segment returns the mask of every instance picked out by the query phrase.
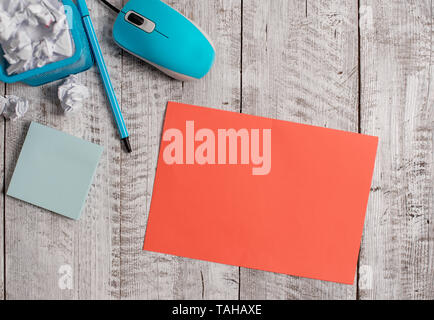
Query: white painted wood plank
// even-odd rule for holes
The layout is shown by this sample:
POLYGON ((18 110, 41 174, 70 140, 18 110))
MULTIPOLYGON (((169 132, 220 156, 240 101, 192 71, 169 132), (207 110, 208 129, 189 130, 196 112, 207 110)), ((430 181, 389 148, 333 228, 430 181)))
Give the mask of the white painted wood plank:
POLYGON ((194 21, 206 31, 214 41, 217 53, 217 62, 211 73, 202 80, 195 82, 183 83, 170 79, 165 75, 128 54, 124 55, 122 91, 122 105, 131 135, 131 140, 134 150, 133 155, 121 154, 121 297, 127 299, 238 299, 239 268, 228 266, 142 251, 143 242, 154 180, 164 115, 167 102, 171 100, 235 111, 240 111, 240 53, 241 15, 240 0, 199 1, 191 0, 165 1, 194 21))
MULTIPOLYGON (((87 298, 206 298, 238 298, 238 268, 150 253, 141 251, 151 196, 164 111, 168 99, 236 111, 240 110, 241 0, 200 1, 167 1, 197 22, 215 39, 218 52, 217 64, 212 73, 200 82, 183 84, 172 80, 127 54, 123 57, 110 38, 114 15, 95 1, 88 2, 116 89, 122 102, 136 152, 131 156, 122 153, 96 69, 79 76, 91 88, 92 98, 84 112, 66 119, 58 110, 54 84, 37 89, 14 84, 8 87, 8 93, 29 97, 33 109, 18 123, 7 123, 6 186, 10 180, 29 122, 35 120, 105 146, 105 152, 81 221, 74 222, 11 198, 6 198, 6 263, 7 299, 28 298, 68 299, 87 298), (58 268, 66 264, 72 265, 73 290, 60 290, 58 268)), ((434 276, 433 143, 432 138, 434 97, 433 90, 432 8, 430 1, 388 3, 364 0, 361 4, 362 66, 361 127, 363 132, 380 136, 379 154, 361 249, 359 295, 362 299, 387 298, 434 298, 434 276)), ((244 1, 243 112, 253 114, 353 131, 357 131, 357 4, 353 1, 275 1, 244 1)), ((241 269, 241 299, 355 298, 355 286, 347 286, 245 269, 241 269)), ((3 299, 3 241, 0 242, 0 299, 3 299)), ((0 123, 0 150, 2 150, 4 126, 0 123)), ((4 235, 0 219, 0 241, 4 235)), ((121 7, 121 0, 112 0, 115 5, 121 7)))
MULTIPOLYGON (((119 297, 119 228, 120 144, 96 68, 80 75, 80 79, 88 86, 91 92, 91 97, 83 110, 74 115, 64 116, 58 107, 56 83, 37 88, 32 88, 20 84, 8 85, 6 93, 28 98, 31 108, 24 118, 16 122, 7 122, 6 184, 9 182, 30 122, 33 120, 104 146, 105 150, 88 197, 81 219, 76 222, 7 196, 6 204, 6 299, 88 299, 115 298, 119 297), (58 283, 62 276, 68 269, 72 272, 72 289, 62 290, 58 283)), ((110 11, 96 1, 88 1, 91 13, 114 84, 118 92, 120 91, 121 58, 119 49, 113 44, 110 35, 114 18, 110 11)))
POLYGON ((376 166, 371 193, 360 257, 360 299, 434 299, 434 277, 433 138, 434 75, 433 70, 433 13, 432 1, 385 1, 363 0, 361 4, 361 63, 362 77, 361 100, 361 124, 362 132, 378 136, 380 141, 376 166))
MULTIPOLYGON (((4 285, 4 249, 4 218, 5 217, 4 212, 4 193, 5 195, 4 188, 5 190, 4 181, 4 151, 5 153, 4 144, 4 134, 5 122, 4 118, 0 116, 0 167, 2 168, 0 171, 0 182, 2 193, 0 200, 0 210, 1 214, 0 221, 0 300, 4 300, 4 292, 5 288, 4 285)), ((6 87, 4 83, 0 82, 0 91, 2 95, 5 93, 6 87)))
MULTIPOLYGON (((244 1, 243 30, 243 87, 242 111, 245 113, 356 132, 358 128, 358 52, 357 1, 290 1, 286 0, 260 1, 244 1)), ((241 299, 356 299, 356 286, 351 286, 245 269, 241 269, 241 299)))

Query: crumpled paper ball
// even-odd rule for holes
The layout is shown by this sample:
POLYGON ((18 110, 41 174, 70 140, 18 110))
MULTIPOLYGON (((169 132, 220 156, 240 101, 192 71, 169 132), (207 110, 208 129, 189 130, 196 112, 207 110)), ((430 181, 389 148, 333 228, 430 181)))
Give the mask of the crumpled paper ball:
POLYGON ((0 95, 0 110, 3 115, 6 119, 14 121, 24 116, 24 114, 28 111, 29 107, 29 100, 12 95, 8 95, 4 97, 0 95))
POLYGON ((89 91, 87 87, 79 83, 78 79, 75 75, 71 75, 65 80, 63 84, 59 86, 58 91, 58 95, 60 102, 60 104, 65 113, 66 113, 78 110, 82 108, 84 104, 85 100, 89 99, 89 91))

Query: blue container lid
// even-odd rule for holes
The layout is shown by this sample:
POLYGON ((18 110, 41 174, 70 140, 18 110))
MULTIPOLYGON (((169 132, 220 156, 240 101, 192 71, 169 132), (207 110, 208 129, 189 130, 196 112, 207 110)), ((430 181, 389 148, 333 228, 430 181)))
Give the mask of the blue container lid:
POLYGON ((62 0, 68 18, 68 22, 75 49, 73 56, 56 62, 50 63, 40 68, 36 68, 19 74, 12 75, 8 75, 6 70, 8 66, 8 62, 4 59, 2 50, 0 47, 0 81, 7 83, 23 82, 33 86, 37 86, 64 78, 70 75, 85 71, 92 67, 94 63, 94 61, 84 28, 82 22, 81 15, 72 0, 62 0))

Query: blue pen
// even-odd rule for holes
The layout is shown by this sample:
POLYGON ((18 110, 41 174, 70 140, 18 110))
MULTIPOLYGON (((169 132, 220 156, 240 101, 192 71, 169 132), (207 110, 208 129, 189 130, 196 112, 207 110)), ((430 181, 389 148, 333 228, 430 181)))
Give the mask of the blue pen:
POLYGON ((111 109, 122 140, 123 141, 128 152, 131 153, 132 149, 129 140, 129 134, 126 127, 124 119, 121 113, 121 110, 112 85, 102 53, 100 46, 98 42, 94 28, 90 17, 88 8, 85 0, 77 0, 77 4, 79 9, 90 44, 92 50, 101 76, 108 99, 110 103, 111 109))

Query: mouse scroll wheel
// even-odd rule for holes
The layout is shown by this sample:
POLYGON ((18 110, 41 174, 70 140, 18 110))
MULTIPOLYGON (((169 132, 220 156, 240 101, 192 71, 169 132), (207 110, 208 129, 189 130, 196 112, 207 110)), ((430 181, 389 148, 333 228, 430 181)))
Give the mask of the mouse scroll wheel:
POLYGON ((140 26, 144 24, 145 20, 144 18, 140 16, 133 12, 131 12, 128 16, 128 21, 129 21, 134 24, 138 26, 140 26))
POLYGON ((129 11, 125 16, 125 20, 148 33, 150 33, 154 31, 155 27, 155 23, 152 21, 133 11, 129 11))

